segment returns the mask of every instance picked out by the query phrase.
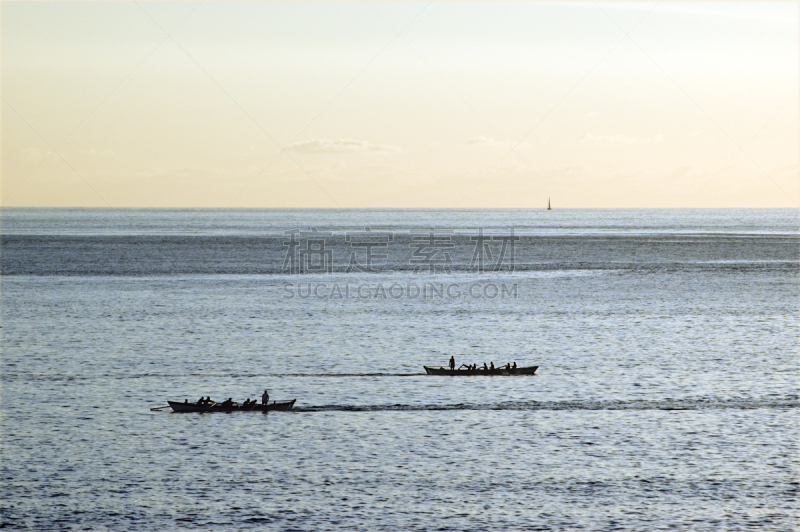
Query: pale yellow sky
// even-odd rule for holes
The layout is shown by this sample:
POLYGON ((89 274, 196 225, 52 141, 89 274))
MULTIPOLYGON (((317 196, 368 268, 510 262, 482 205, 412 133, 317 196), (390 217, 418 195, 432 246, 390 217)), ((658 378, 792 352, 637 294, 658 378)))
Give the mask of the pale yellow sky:
POLYGON ((410 2, 388 3, 332 2, 2 2, 2 206, 227 207, 542 207, 550 196, 558 207, 800 207, 798 87, 798 4, 794 2, 410 2))

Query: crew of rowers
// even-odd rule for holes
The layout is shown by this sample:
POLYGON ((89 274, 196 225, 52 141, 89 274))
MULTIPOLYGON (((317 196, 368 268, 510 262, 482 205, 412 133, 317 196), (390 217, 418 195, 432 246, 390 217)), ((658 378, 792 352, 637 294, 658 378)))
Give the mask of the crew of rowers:
MULTIPOLYGON (((505 364, 507 365, 496 368, 495 367, 492 361, 489 365, 488 368, 485 362, 481 368, 479 368, 485 371, 492 371, 496 369, 507 370, 513 370, 517 369, 516 362, 505 364)), ((479 369, 477 364, 462 364, 458 369, 476 370, 479 369)))
MULTIPOLYGON (((498 369, 507 370, 512 371, 517 369, 517 362, 508 363, 504 366, 499 367, 498 369)), ((458 369, 475 370, 479 369, 477 364, 461 364, 458 369)), ((482 368, 479 368, 485 371, 493 371, 496 369, 492 361, 488 367, 484 361, 482 368)), ((453 356, 451 356, 449 362, 450 370, 455 370, 455 360, 453 356)))
MULTIPOLYGON (((259 401, 248 398, 240 405, 237 405, 230 397, 221 403, 211 400, 210 396, 205 397, 201 397, 196 403, 197 406, 213 407, 214 406, 227 407, 231 407, 235 405, 244 407, 257 405, 259 401)), ((268 390, 265 389, 261 399, 261 404, 266 406, 269 402, 269 397, 268 390)))

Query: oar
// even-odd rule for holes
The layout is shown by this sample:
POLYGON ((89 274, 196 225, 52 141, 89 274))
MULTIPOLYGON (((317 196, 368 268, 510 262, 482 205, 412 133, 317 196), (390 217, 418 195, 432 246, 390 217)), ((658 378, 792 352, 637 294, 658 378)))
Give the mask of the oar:
POLYGON ((151 408, 150 411, 159 411, 166 408, 170 408, 170 405, 166 405, 166 406, 151 408))

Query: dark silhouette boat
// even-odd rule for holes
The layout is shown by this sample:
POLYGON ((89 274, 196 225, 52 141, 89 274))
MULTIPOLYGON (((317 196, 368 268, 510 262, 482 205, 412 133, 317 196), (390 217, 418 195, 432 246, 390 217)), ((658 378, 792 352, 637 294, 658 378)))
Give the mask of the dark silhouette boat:
POLYGON ((457 369, 453 369, 442 367, 435 367, 423 366, 428 375, 462 376, 501 375, 499 376, 522 375, 534 375, 539 366, 535 366, 511 368, 506 366, 491 368, 487 368, 479 367, 475 369, 470 369, 462 367, 457 369))
POLYGON ((231 404, 225 405, 221 403, 216 403, 212 405, 199 405, 195 403, 168 401, 169 406, 175 412, 183 413, 192 412, 200 413, 205 412, 237 412, 254 411, 258 412, 279 411, 291 411, 294 405, 296 400, 294 399, 289 401, 277 401, 266 404, 254 404, 242 405, 235 402, 231 404))

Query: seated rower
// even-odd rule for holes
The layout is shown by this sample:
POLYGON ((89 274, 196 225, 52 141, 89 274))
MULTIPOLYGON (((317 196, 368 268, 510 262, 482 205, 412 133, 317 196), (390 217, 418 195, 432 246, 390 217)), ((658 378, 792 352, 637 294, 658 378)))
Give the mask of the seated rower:
POLYGON ((232 406, 233 404, 232 398, 227 398, 221 405, 221 406, 226 407, 232 406))

